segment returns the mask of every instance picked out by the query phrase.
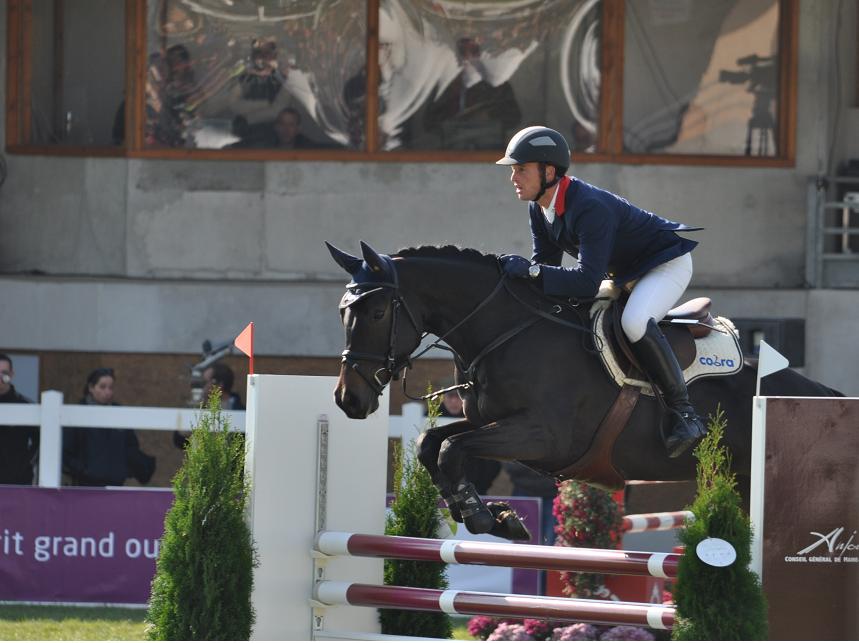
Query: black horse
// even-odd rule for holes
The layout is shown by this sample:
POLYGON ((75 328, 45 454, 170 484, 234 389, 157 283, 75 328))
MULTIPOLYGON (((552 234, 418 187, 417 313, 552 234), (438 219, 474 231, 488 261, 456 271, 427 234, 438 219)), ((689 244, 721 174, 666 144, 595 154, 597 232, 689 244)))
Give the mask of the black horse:
MULTIPOLYGON (((528 533, 506 506, 485 505, 464 475, 464 460, 474 457, 505 461, 516 460, 540 472, 557 476, 589 453, 599 426, 618 396, 618 386, 608 377, 597 354, 587 318, 588 304, 580 306, 584 311, 554 315, 561 309, 526 281, 505 279, 496 256, 454 247, 424 247, 399 251, 393 256, 380 255, 362 242, 362 260, 327 244, 334 260, 353 277, 339 306, 346 333, 346 348, 334 397, 338 406, 351 418, 364 418, 376 410, 382 389, 410 365, 411 356, 427 333, 441 338, 454 350, 457 384, 462 384, 465 420, 427 430, 419 441, 418 457, 429 472, 456 521, 464 522, 469 531, 514 539, 526 538, 528 533)), ((658 432, 664 411, 654 398, 641 398, 606 458, 623 479, 658 480, 689 480, 695 478, 696 460, 690 451, 675 459, 668 457, 658 432)), ((720 405, 727 421, 726 440, 740 488, 749 488, 752 401, 756 385, 756 361, 748 360, 737 375, 700 379, 690 386, 690 397, 701 416, 713 415, 720 405)), ((787 368, 764 379, 763 395, 836 396, 840 394, 787 368)))

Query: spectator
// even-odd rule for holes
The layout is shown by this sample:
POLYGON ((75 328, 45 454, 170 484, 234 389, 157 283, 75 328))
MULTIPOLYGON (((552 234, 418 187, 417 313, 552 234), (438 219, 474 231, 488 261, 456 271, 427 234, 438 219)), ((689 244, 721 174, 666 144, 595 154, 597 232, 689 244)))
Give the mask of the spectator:
MULTIPOLYGON (((155 458, 141 452, 135 430, 126 429, 65 427, 63 431, 63 469, 71 478, 71 484, 75 486, 123 486, 127 477, 134 477, 143 485, 150 480, 155 469, 155 458)), ((89 373, 80 404, 117 406, 114 400, 114 388, 115 378, 113 368, 100 368, 89 373)))
POLYGON ((460 72, 428 108, 424 121, 424 128, 439 138, 441 147, 445 149, 490 149, 499 147, 511 129, 520 124, 521 112, 512 87, 508 81, 494 85, 485 80, 486 72, 481 56, 479 44, 474 38, 464 37, 457 40, 456 51, 460 66, 460 72))
MULTIPOLYGON (((38 452, 38 430, 34 427, 24 427, 0 425, 0 484, 10 484, 29 485, 33 483, 34 471, 33 465, 38 452)), ((33 403, 29 399, 17 392, 12 382, 14 378, 13 361, 8 355, 0 353, 0 403, 10 403, 14 404, 33 403)))
POLYGON ((161 145, 172 147, 194 146, 193 138, 188 132, 188 126, 195 115, 195 111, 198 101, 193 97, 197 87, 194 67, 189 49, 184 44, 174 44, 163 53, 155 53, 150 55, 145 87, 146 101, 144 132, 146 146, 161 145))
POLYGON ((245 410, 245 407, 239 394, 232 391, 234 380, 234 374, 231 368, 227 365, 218 361, 204 370, 203 375, 204 380, 203 399, 205 405, 213 388, 217 385, 221 390, 221 408, 225 410, 245 410))
POLYGON ((290 107, 287 107, 280 111, 275 119, 273 127, 274 131, 274 146, 280 148, 297 149, 320 147, 300 132, 301 117, 298 111, 290 107))
MULTIPOLYGON (((221 410, 246 410, 239 394, 232 391, 234 380, 234 374, 231 368, 223 363, 217 362, 203 371, 204 384, 202 394, 202 405, 207 408, 209 397, 214 387, 218 386, 221 391, 221 410)), ((175 431, 173 435, 173 442, 176 447, 182 449, 186 447, 190 434, 186 432, 175 431)))
MULTIPOLYGON (((467 479, 473 483, 479 494, 486 494, 501 469, 501 463, 495 460, 479 458, 467 458, 465 465, 465 474, 467 479)), ((444 392, 439 408, 439 417, 463 418, 463 400, 456 390, 444 392)), ((453 385, 449 383, 444 386, 453 385)))

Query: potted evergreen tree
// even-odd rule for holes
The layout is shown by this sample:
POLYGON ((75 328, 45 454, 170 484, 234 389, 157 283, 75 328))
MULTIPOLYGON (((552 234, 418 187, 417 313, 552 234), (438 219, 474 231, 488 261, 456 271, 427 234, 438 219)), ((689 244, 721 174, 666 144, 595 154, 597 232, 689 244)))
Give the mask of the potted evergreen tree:
POLYGON ((708 434, 697 447, 697 497, 690 508, 696 517, 678 535, 686 550, 680 560, 674 591, 676 606, 676 620, 672 635, 675 640, 762 640, 767 638, 768 627, 766 602, 758 576, 750 568, 752 532, 749 518, 743 513, 734 475, 730 471, 730 456, 725 446, 721 444, 726 425, 723 411, 719 408, 710 421, 708 434), (736 552, 736 559, 728 566, 714 566, 701 560, 697 551, 699 543, 714 537, 728 542, 736 552))
POLYGON ((203 409, 186 447, 185 460, 173 480, 174 502, 167 514, 147 616, 147 635, 150 640, 249 640, 254 619, 251 598, 255 557, 251 534, 244 517, 249 488, 244 476, 244 442, 242 433, 230 432, 229 421, 221 414, 220 401, 221 391, 216 387, 209 397, 207 409, 203 409))

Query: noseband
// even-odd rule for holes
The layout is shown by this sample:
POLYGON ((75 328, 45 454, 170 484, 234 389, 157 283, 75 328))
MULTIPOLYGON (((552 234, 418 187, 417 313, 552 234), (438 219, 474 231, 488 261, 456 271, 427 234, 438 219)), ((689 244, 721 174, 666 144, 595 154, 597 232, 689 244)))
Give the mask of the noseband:
POLYGON ((392 290, 392 310, 387 352, 382 354, 355 351, 347 347, 342 353, 342 363, 346 364, 367 383, 377 396, 381 394, 385 386, 392 380, 398 379, 400 371, 411 366, 411 354, 396 356, 397 329, 400 312, 404 311, 413 328, 422 338, 425 334, 418 327, 415 317, 400 294, 397 270, 393 262, 388 256, 380 255, 388 264, 389 273, 393 276, 393 282, 349 282, 346 289, 357 291, 355 298, 340 306, 345 308, 351 306, 367 296, 382 290, 392 290), (360 367, 360 361, 382 364, 370 377, 360 367))

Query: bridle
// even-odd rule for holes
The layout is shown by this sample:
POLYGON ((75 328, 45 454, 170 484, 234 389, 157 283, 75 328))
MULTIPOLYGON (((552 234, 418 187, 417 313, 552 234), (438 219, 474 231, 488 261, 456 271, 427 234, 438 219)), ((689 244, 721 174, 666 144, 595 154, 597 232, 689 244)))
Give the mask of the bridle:
POLYGON ((393 290, 391 303, 392 309, 387 351, 383 354, 355 351, 347 347, 342 353, 342 363, 346 364, 364 380, 377 396, 383 392, 384 388, 392 379, 396 380, 403 369, 411 366, 412 354, 396 356, 396 348, 399 316, 403 311, 417 333, 423 338, 426 334, 419 329, 414 315, 400 293, 398 275, 393 261, 385 255, 379 256, 387 262, 388 272, 393 277, 391 282, 351 282, 345 287, 350 291, 354 291, 355 296, 345 304, 341 303, 341 309, 350 307, 371 294, 385 290, 393 290), (361 369, 360 361, 382 364, 371 376, 361 369))
MULTIPOLYGON (((466 382, 420 396, 411 396, 406 389, 406 378, 403 374, 403 392, 407 398, 418 401, 434 398, 447 391, 471 388, 475 367, 489 353, 542 319, 573 328, 598 339, 589 327, 564 320, 554 316, 561 313, 562 307, 556 303, 549 314, 523 301, 509 286, 507 274, 502 271, 495 287, 474 309, 435 341, 416 353, 412 351, 402 355, 396 355, 397 331, 399 316, 403 312, 420 338, 418 346, 429 333, 420 329, 413 313, 400 293, 397 269, 392 259, 385 255, 379 255, 387 264, 388 272, 392 277, 391 281, 350 282, 345 288, 353 293, 351 298, 344 297, 345 303, 341 302, 340 309, 347 308, 372 294, 385 290, 393 291, 391 302, 392 309, 387 351, 383 354, 355 351, 348 347, 341 353, 342 363, 346 364, 363 379, 376 395, 380 395, 391 380, 397 380, 404 370, 412 367, 412 361, 434 348, 450 351, 457 365, 466 376, 466 382), (520 304, 535 314, 489 342, 469 363, 465 363, 453 348, 441 343, 471 319, 491 301, 501 290, 505 290, 520 304), (361 369, 361 361, 382 364, 371 376, 361 369)), ((571 304, 574 308, 584 301, 571 304)))

